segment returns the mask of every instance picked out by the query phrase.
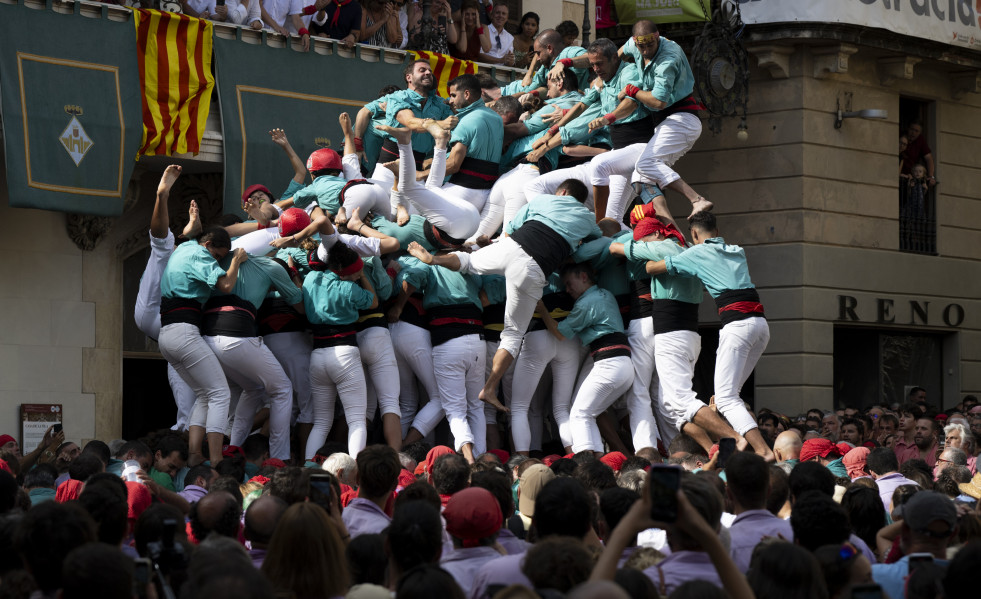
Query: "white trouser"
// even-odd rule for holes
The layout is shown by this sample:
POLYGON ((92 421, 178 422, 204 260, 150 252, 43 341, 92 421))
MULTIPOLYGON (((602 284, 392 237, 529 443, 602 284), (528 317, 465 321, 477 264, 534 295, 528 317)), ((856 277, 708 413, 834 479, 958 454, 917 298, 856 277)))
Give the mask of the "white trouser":
POLYGON ((309 379, 310 357, 312 350, 312 345, 310 337, 307 333, 299 331, 268 334, 263 336, 263 342, 277 359, 292 384, 297 414, 296 423, 313 423, 313 409, 309 379))
MULTIPOLYGON (((357 333, 358 344, 365 373, 371 384, 378 403, 381 407, 381 414, 395 414, 400 416, 399 402, 400 390, 400 383, 398 369, 391 335, 388 328, 373 326, 357 333)), ((374 413, 374 405, 367 413, 373 417, 374 413)))
POLYGON ((277 249, 269 244, 280 237, 279 231, 278 227, 271 227, 251 232, 237 238, 232 241, 232 250, 241 248, 251 255, 260 256, 265 256, 277 249))
POLYGON ((638 143, 600 154, 591 159, 592 171, 591 186, 610 186, 610 192, 605 216, 621 222, 634 191, 628 184, 638 158, 640 157, 647 144, 638 143))
MULTIPOLYGON (((414 377, 421 383, 429 396, 430 402, 437 401, 439 397, 433 365, 431 338, 428 330, 406 322, 400 321, 389 325, 389 329, 399 370, 400 388, 400 408, 403 437, 407 434, 417 415, 419 400, 414 377)), ((428 434, 428 430, 422 431, 423 435, 428 434)))
MULTIPOLYGON (((366 219, 367 212, 372 211, 376 214, 391 220, 392 216, 390 204, 390 191, 394 183, 394 174, 387 168, 377 165, 371 179, 366 179, 371 184, 362 184, 350 186, 344 194, 344 210, 349 219, 355 209, 359 209, 359 215, 361 219, 366 219)), ((349 181, 363 178, 360 167, 360 160, 356 154, 345 154, 342 159, 342 167, 344 178, 349 181)))
MULTIPOLYGON (((484 415, 484 404, 478 397, 484 383, 486 347, 477 334, 471 334, 455 338, 433 347, 433 362, 442 410, 446 415, 454 441, 454 448, 458 451, 467 443, 473 444, 474 457, 486 452, 486 423, 484 415)), ((431 409, 437 402, 432 401, 420 411, 420 416, 431 409)))
POLYGON ((707 405, 698 399, 692 388, 692 382, 695 367, 701 347, 701 338, 697 332, 680 330, 654 335, 655 361, 659 378, 660 399, 667 415, 666 422, 679 432, 685 423, 692 422, 697 412, 707 405))
POLYGON ((716 405, 740 436, 758 426, 748 411, 738 393, 752 372, 768 343, 770 334, 766 319, 762 317, 752 317, 728 323, 720 330, 714 381, 716 405))
POLYGON ((631 387, 634 376, 629 356, 619 356, 594 362, 591 369, 578 390, 570 414, 570 420, 573 443, 573 452, 588 450, 598 452, 603 450, 603 441, 595 419, 631 387))
POLYGON ((162 275, 175 246, 175 240, 172 232, 168 230, 167 238, 159 239, 149 235, 151 252, 148 262, 141 279, 135 304, 134 315, 138 329, 152 339, 158 339, 161 326, 160 316, 161 294, 160 284, 162 275))
POLYGON ((463 252, 454 252, 461 264, 461 272, 475 274, 493 274, 504 275, 506 279, 505 327, 501 334, 500 348, 506 350, 513 357, 517 357, 521 342, 547 281, 538 264, 509 236, 498 242, 483 248, 471 254, 463 252))
POLYGON ((680 175, 670 168, 674 163, 690 150, 701 134, 702 126, 700 119, 692 113, 680 112, 669 116, 655 128, 654 134, 637 160, 635 167, 637 179, 645 183, 655 183, 663 190, 672 183, 680 179, 680 175))
POLYGON ((229 387, 220 363, 212 350, 202 337, 197 326, 189 323, 173 323, 160 328, 158 340, 159 350, 163 356, 174 368, 183 380, 194 392, 195 400, 191 415, 190 426, 205 426, 208 433, 224 433, 227 422, 230 399, 229 387))
MULTIPOLYGON (((593 193, 593 166, 591 161, 576 166, 547 173, 531 180, 525 185, 524 190, 527 200, 531 200, 539 195, 552 195, 559 185, 567 179, 577 179, 587 187, 588 195, 584 205, 595 213, 593 193)), ((626 209, 627 204, 633 193, 627 177, 616 174, 609 176, 608 183, 610 190, 607 208, 605 216, 620 221, 626 209)))
POLYGON ((654 339, 652 317, 631 319, 626 332, 631 351, 630 359, 633 369, 634 377, 627 399, 630 426, 634 451, 648 447, 655 448, 658 437, 652 406, 657 400, 657 395, 652 393, 652 389, 656 389, 655 358, 656 353, 654 339))
POLYGON ((367 438, 365 379, 358 347, 344 345, 332 347, 314 349, 311 355, 310 379, 314 405, 314 425, 307 443, 305 454, 307 460, 312 459, 318 450, 324 443, 333 423, 335 403, 339 395, 348 425, 348 454, 354 457, 365 447, 367 438))
MULTIPOLYGON (((509 406, 512 395, 513 378, 515 364, 513 361, 502 377, 500 388, 500 398, 502 403, 509 406)), ((485 341, 485 377, 489 378, 492 371, 492 367, 493 357, 500 345, 499 341, 485 341)), ((484 409, 485 419, 488 425, 497 424, 497 409, 488 403, 485 403, 484 409)))
POLYGON ((174 397, 177 408, 177 415, 176 424, 172 426, 172 430, 181 431, 187 431, 189 425, 193 408, 195 401, 195 393, 180 376, 174 367, 168 362, 167 369, 167 373, 168 381, 174 397))
POLYGON ((290 419, 292 408, 293 388, 282 367, 261 337, 235 337, 218 335, 204 337, 221 364, 227 378, 241 388, 242 392, 236 408, 230 444, 241 446, 251 430, 254 417, 268 397, 270 401, 270 458, 285 460, 290 459, 290 419))
POLYGON ((531 444, 530 408, 546 367, 552 365, 552 401, 553 413, 564 448, 572 445, 572 439, 569 421, 570 406, 579 366, 579 341, 571 338, 560 342, 548 330, 538 330, 526 333, 521 349, 514 366, 515 373, 510 407, 512 436, 515 451, 529 451, 531 444))
POLYGON ((445 172, 446 149, 435 151, 429 178, 425 186, 419 184, 415 179, 416 167, 411 145, 399 145, 400 159, 398 190, 421 214, 434 225, 456 239, 467 239, 476 231, 480 221, 480 208, 484 205, 475 206, 477 195, 485 201, 489 190, 471 190, 453 184, 442 189, 436 182, 442 182, 442 176, 436 177, 438 172, 445 172))
POLYGON ((537 166, 526 164, 519 164, 508 172, 500 176, 491 190, 490 194, 481 211, 481 221, 474 237, 483 235, 491 236, 500 228, 507 225, 521 206, 527 203, 524 192, 524 186, 532 179, 539 176, 539 170, 537 166))

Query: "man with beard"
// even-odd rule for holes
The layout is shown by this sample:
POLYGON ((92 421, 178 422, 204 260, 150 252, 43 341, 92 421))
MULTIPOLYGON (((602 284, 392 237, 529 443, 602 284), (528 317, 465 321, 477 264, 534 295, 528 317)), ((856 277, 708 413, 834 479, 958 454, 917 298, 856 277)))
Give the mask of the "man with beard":
POLYGON ((911 445, 905 445, 901 448, 897 442, 896 452, 900 465, 912 459, 922 459, 932 468, 937 464, 937 449, 938 443, 936 437, 934 420, 928 417, 922 417, 915 420, 911 445))
MULTIPOLYGON (((434 77, 428 61, 418 60, 406 66, 403 72, 407 89, 394 92, 367 104, 357 115, 355 126, 355 144, 360 152, 363 148, 363 138, 373 116, 386 113, 385 123, 392 127, 404 127, 413 131, 412 145, 416 155, 416 161, 421 165, 424 159, 432 155, 434 142, 424 124, 427 119, 435 120, 444 130, 450 130, 456 125, 457 119, 453 114, 451 108, 436 94, 434 77)), ((385 134, 386 140, 383 144, 378 158, 380 163, 398 159, 398 150, 395 138, 385 134)), ((398 212, 400 225, 408 220, 408 213, 403 209, 398 212)))
POLYGON ((864 427, 862 422, 856 418, 845 418, 840 427, 839 436, 839 440, 850 443, 856 447, 860 446, 864 440, 864 427))

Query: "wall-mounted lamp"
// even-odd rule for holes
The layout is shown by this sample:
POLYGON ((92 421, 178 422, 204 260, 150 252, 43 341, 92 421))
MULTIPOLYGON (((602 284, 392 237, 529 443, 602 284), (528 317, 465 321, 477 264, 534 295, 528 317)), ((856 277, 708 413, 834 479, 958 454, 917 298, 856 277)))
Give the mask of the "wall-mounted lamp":
POLYGON ((836 110, 834 128, 840 129, 844 119, 849 118, 885 119, 888 117, 887 111, 882 109, 868 109, 856 111, 844 111, 841 109, 840 102, 836 100, 836 110))

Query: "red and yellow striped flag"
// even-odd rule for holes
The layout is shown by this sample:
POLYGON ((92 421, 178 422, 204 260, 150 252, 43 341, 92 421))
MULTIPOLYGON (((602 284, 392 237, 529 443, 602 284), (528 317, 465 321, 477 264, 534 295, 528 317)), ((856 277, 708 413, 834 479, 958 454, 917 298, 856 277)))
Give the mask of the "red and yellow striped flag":
POLYGON ((425 60, 429 61, 436 83, 436 90, 439 96, 448 98, 448 82, 460 75, 477 73, 477 66, 475 62, 457 59, 447 55, 424 51, 409 51, 418 60, 425 60))
POLYGON ((213 25, 209 21, 157 10, 134 9, 134 22, 136 28, 140 84, 143 91, 143 139, 138 155, 172 155, 176 153, 198 153, 210 107, 211 95, 215 84, 212 72, 212 43, 213 25))

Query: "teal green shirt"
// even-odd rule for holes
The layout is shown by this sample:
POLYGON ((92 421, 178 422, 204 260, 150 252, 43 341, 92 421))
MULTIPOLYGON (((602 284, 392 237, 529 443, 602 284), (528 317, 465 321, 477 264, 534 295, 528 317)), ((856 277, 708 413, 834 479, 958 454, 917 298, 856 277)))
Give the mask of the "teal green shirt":
POLYGON ((375 256, 363 258, 364 266, 364 273, 370 280, 380 303, 391 297, 393 289, 391 280, 379 257, 375 256))
POLYGON ((534 220, 545 224, 569 243, 571 253, 583 239, 593 239, 602 237, 602 233, 595 221, 595 215, 573 197, 568 196, 540 195, 521 207, 504 230, 509 236, 527 221, 534 220))
POLYGON ((355 323, 359 316, 359 310, 368 309, 373 302, 373 295, 355 282, 344 280, 331 271, 315 271, 305 278, 302 291, 304 304, 308 321, 313 324, 338 325, 347 325, 355 323))
POLYGON ((370 110, 372 117, 363 136, 362 140, 364 148, 364 165, 369 173, 373 171, 381 148, 387 136, 379 130, 375 128, 375 124, 387 124, 387 116, 381 105, 384 103, 387 109, 387 102, 390 96, 384 96, 364 105, 370 110))
POLYGON ((678 274, 698 277, 714 298, 725 291, 755 287, 750 278, 744 250, 739 246, 725 244, 723 237, 716 237, 691 247, 677 255, 665 258, 665 263, 669 274, 678 274))
POLYGON ((606 146, 613 147, 608 127, 601 127, 590 132, 588 126, 590 122, 605 114, 599 102, 586 108, 584 112, 570 122, 563 126, 559 130, 563 146, 572 145, 606 146))
POLYGON ((565 337, 577 336, 583 345, 587 345, 603 336, 613 333, 623 333, 623 322, 615 297, 608 291, 594 285, 577 299, 571 312, 562 322, 558 323, 558 330, 565 337))
POLYGON ((432 252, 436 251, 435 247, 431 244, 424 233, 424 229, 426 225, 426 219, 419 215, 411 215, 409 220, 405 226, 400 226, 396 223, 388 220, 381 216, 376 216, 372 222, 372 227, 378 231, 388 236, 395 238, 400 243, 400 248, 404 251, 413 240, 423 246, 426 250, 432 252))
MULTIPOLYGON (((557 109, 566 109, 571 108, 581 100, 582 96, 577 90, 556 98, 547 100, 545 105, 524 122, 525 126, 528 131, 527 135, 516 139, 506 148, 501 159, 501 173, 507 172, 523 160, 528 153, 532 151, 532 146, 535 141, 547 134, 549 127, 542 119, 545 115, 553 112, 557 109)), ((558 158, 561 152, 561 147, 549 150, 543 158, 549 162, 552 168, 556 166, 558 158)))
MULTIPOLYGON (((437 94, 435 90, 431 91, 425 98, 416 91, 407 89, 395 92, 385 97, 387 114, 386 121, 389 126, 396 127, 402 127, 396 117, 401 110, 409 109, 416 118, 442 120, 452 115, 452 109, 437 94)), ((412 147, 415 152, 431 155, 434 147, 434 138, 426 131, 412 134, 412 147)), ((395 140, 386 134, 385 138, 395 140)), ((417 165, 420 169, 422 165, 417 165)))
POLYGON ((582 244, 573 254, 573 260, 578 263, 589 262, 595 272, 598 286, 611 292, 615 296, 623 295, 630 292, 630 280, 627 274, 625 261, 609 252, 610 245, 614 242, 624 242, 633 234, 629 231, 622 231, 613 237, 602 237, 582 244))
MULTIPOLYGON (((651 294, 653 299, 667 299, 696 304, 701 303, 703 294, 701 281, 697 278, 693 277, 662 274, 651 279, 651 294)), ((648 260, 658 261, 677 256, 685 251, 677 242, 671 239, 654 242, 639 242, 631 240, 624 243, 624 254, 629 262, 646 266, 648 260)))
MULTIPOLYGON (((529 87, 521 91, 528 91, 546 86, 547 82, 547 75, 554 65, 563 59, 568 58, 573 59, 586 53, 586 49, 579 46, 566 46, 547 68, 543 65, 538 68, 529 87)), ((579 89, 586 89, 589 85, 589 77, 590 69, 574 67, 572 70, 577 75, 579 89)))
POLYGON ((323 175, 315 179, 311 184, 296 192, 293 197, 295 207, 306 209, 312 202, 316 202, 319 207, 332 216, 336 215, 340 207, 340 194, 347 182, 342 176, 323 175))
MULTIPOLYGON (((298 304, 302 298, 301 290, 294 284, 286 270, 278 263, 267 257, 251 257, 246 261, 240 264, 235 286, 231 293, 251 303, 254 307, 259 308, 272 286, 288 304, 298 304)), ((223 266, 230 264, 232 257, 230 253, 222 262, 223 266)), ((216 296, 227 295, 216 291, 212 294, 216 296)))
POLYGON ((651 92, 654 97, 669 106, 692 94, 694 85, 694 76, 686 56, 680 45, 662 36, 660 40, 658 50, 652 60, 645 65, 641 54, 632 37, 622 47, 623 51, 634 58, 634 63, 641 72, 642 80, 641 88, 651 92))
POLYGON ((289 258, 293 258, 294 264, 301 276, 305 277, 310 271, 308 260, 308 253, 303 249, 295 247, 285 247, 278 250, 275 256, 288 264, 289 258))
POLYGON ((839 458, 830 462, 825 466, 837 477, 848 477, 847 468, 843 464, 843 458, 839 458))
MULTIPOLYGON (((583 102, 587 107, 599 103, 602 108, 602 114, 612 113, 622 101, 617 95, 629 84, 641 87, 641 78, 638 68, 633 64, 621 60, 616 74, 599 89, 592 87, 585 94, 583 102)), ((647 108, 632 98, 631 99, 636 106, 635 110, 626 117, 619 119, 616 123, 626 123, 640 120, 648 117, 650 113, 647 108)))
POLYGON ((210 295, 219 278, 226 274, 206 248, 191 239, 177 246, 167 263, 161 278, 161 297, 166 298, 178 298, 193 299, 204 305, 210 295))
POLYGON ((306 187, 306 183, 297 183, 294 179, 290 179, 289 183, 286 189, 280 197, 280 201, 288 199, 294 197, 295 194, 306 187))
POLYGON ((440 266, 428 265, 412 257, 406 257, 399 262, 403 265, 402 271, 404 280, 423 293, 423 308, 427 310, 434 307, 449 306, 471 303, 478 309, 483 309, 479 297, 479 287, 474 277, 456 272, 440 266))
POLYGON ((449 143, 450 150, 455 143, 461 143, 467 147, 467 157, 496 163, 500 161, 502 152, 504 127, 502 117, 491 109, 487 108, 483 100, 478 100, 456 113, 459 120, 457 126, 453 129, 449 143))
POLYGON ((477 279, 480 289, 484 291, 486 295, 490 305, 498 304, 502 304, 506 302, 506 281, 504 276, 500 275, 479 275, 477 279))

